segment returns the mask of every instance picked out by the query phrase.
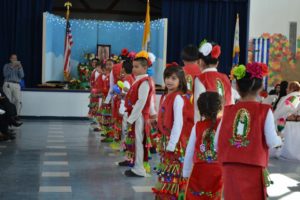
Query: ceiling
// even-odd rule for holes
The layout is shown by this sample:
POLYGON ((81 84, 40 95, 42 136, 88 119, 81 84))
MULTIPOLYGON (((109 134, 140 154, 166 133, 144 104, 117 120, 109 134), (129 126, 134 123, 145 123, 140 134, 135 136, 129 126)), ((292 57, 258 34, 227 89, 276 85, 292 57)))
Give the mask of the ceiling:
MULTIPOLYGON (((71 13, 71 18, 88 18, 116 20, 142 20, 145 18, 146 4, 147 0, 69 0, 72 4, 71 13)), ((151 12, 151 19, 160 18, 161 16, 161 0, 150 0, 151 12)), ((66 10, 64 6, 65 0, 53 0, 53 13, 63 16, 66 10)))

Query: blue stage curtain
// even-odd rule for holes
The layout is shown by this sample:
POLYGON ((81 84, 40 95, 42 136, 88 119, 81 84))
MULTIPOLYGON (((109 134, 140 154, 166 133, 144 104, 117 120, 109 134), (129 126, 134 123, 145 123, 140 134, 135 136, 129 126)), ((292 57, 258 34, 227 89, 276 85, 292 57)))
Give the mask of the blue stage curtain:
POLYGON ((51 11, 52 5, 52 0, 0 0, 0 25, 1 29, 0 34, 0 76, 3 82, 2 69, 3 65, 9 61, 9 57, 12 53, 16 53, 24 68, 25 74, 25 83, 27 87, 31 87, 35 86, 41 82, 42 58, 42 22, 43 12, 47 11, 51 11))
POLYGON ((220 44, 222 49, 222 53, 219 66, 219 71, 229 74, 231 69, 232 61, 232 56, 236 16, 239 12, 240 20, 240 46, 241 50, 240 57, 240 62, 242 63, 246 62, 248 37, 248 10, 249 4, 248 0, 164 0, 162 3, 162 13, 163 17, 168 18, 168 38, 167 61, 180 61, 180 53, 184 46, 190 44, 194 44, 198 46, 202 39, 212 40, 220 44))

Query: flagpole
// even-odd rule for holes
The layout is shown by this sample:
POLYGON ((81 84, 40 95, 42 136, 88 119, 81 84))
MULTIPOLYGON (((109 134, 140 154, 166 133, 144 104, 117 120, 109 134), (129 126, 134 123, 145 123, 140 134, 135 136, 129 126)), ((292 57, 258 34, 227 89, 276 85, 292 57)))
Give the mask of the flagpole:
POLYGON ((150 50, 150 44, 149 46, 150 40, 150 0, 147 0, 146 14, 145 17, 144 30, 142 46, 142 49, 149 52, 150 50))
MULTIPOLYGON (((70 15, 70 7, 72 7, 72 3, 69 1, 68 1, 64 4, 64 8, 65 6, 67 10, 66 11, 66 24, 68 24, 70 15)), ((64 79, 67 81, 71 80, 70 79, 70 71, 65 71, 65 63, 64 64, 63 72, 64 76, 64 79)), ((68 34, 66 29, 65 39, 64 52, 64 60, 65 62, 66 53, 67 40, 68 34)), ((68 65, 70 65, 69 62, 68 65)), ((70 59, 69 57, 68 59, 70 59)))

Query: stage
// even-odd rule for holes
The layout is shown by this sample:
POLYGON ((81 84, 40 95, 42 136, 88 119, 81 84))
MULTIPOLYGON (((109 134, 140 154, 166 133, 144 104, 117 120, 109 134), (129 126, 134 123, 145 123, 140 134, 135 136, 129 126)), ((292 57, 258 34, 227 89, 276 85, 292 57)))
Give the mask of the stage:
MULTIPOLYGON (((32 117, 69 118, 87 118, 90 92, 89 90, 76 90, 54 89, 27 88, 22 90, 22 106, 21 117, 32 117)), ((157 108, 158 106, 161 95, 161 92, 157 92, 156 99, 157 108)))

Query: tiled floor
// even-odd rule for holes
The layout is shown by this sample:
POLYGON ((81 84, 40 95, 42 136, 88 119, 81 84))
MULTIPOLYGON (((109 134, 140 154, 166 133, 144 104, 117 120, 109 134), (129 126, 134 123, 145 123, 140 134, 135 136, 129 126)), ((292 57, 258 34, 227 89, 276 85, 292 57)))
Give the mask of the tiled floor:
MULTIPOLYGON (((0 200, 33 200, 37 199, 44 200, 62 200, 66 199, 89 200, 144 200, 153 199, 151 192, 151 188, 155 183, 156 175, 148 178, 127 178, 122 174, 126 168, 120 168, 114 163, 123 159, 121 154, 114 151, 106 144, 101 144, 99 135, 90 131, 88 121, 65 121, 27 120, 22 127, 18 130, 17 139, 12 142, 0 142, 0 200)), ((272 179, 275 183, 269 189, 270 199, 296 200, 300 200, 300 162, 271 159, 270 166, 270 170, 272 179)), ((156 155, 153 160, 158 160, 156 155)))

